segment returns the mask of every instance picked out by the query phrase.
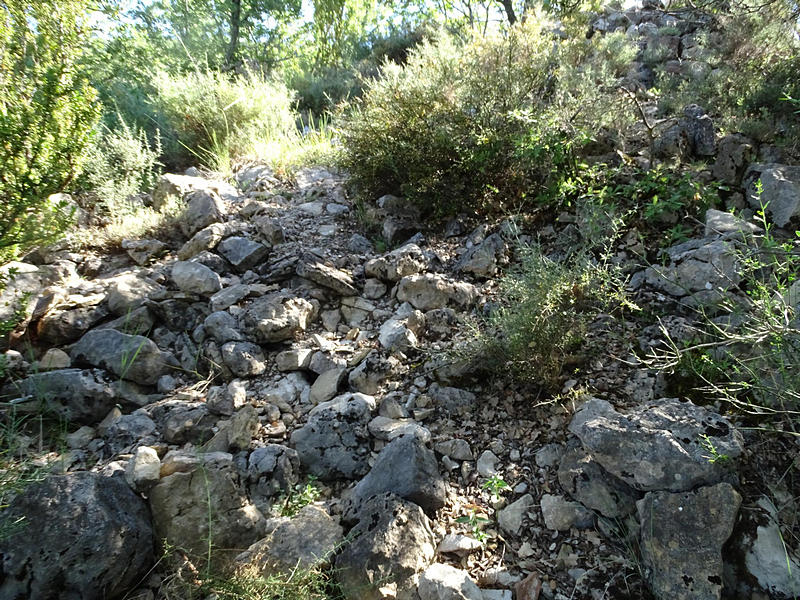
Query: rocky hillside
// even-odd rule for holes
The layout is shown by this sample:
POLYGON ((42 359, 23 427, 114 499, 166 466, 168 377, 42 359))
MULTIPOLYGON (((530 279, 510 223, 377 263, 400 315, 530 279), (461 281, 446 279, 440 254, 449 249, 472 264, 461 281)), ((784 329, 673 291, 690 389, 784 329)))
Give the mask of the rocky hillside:
MULTIPOLYGON (((800 591, 797 437, 766 433, 744 412, 690 391, 675 372, 646 358, 675 344, 696 344, 703 308, 715 300, 746 304, 745 263, 800 221, 800 167, 793 158, 738 134, 720 135, 704 109, 690 104, 681 118, 662 125, 652 147, 659 155, 708 161, 701 175, 727 184, 727 208, 743 209, 740 216, 710 208, 700 224, 686 222, 689 238, 657 252, 632 234, 617 240, 614 261, 629 277, 627 290, 636 314, 596 314, 572 368, 564 370, 555 393, 486 372, 458 352, 471 337, 470 324, 503 302, 499 279, 518 262, 520 243, 537 239, 549 255, 558 256, 580 234, 580 215, 567 211, 546 222, 525 216, 492 223, 457 217, 441 227, 427 224, 400 197, 383 196, 365 208, 352 200, 345 175, 323 167, 300 170, 288 186, 263 164, 242 165, 231 184, 191 173, 163 176, 149 200, 155 208, 176 197, 183 208, 175 229, 162 239, 127 239, 119 252, 91 254, 51 247, 4 267, 11 277, 3 293, 0 318, 23 317, 5 352, 4 402, 6 451, 34 481, 9 493, 0 542, 0 599, 233 598, 214 588, 211 572, 244 572, 265 577, 309 570, 323 573, 330 598, 450 600, 794 598, 800 591), (363 236, 365 220, 379 227, 389 250, 363 236)), ((700 23, 673 31, 690 18, 668 13, 651 4, 640 10, 608 13, 594 21, 593 32, 626 31, 646 48, 667 47, 667 67, 693 70, 702 60, 693 40, 700 23)), ((786 302, 796 332, 799 291, 796 282, 786 302)), ((762 341, 749 338, 734 342, 742 355, 762 341)), ((786 373, 764 372, 780 386, 792 381, 786 373)), ((633 71, 646 86, 649 66, 633 71)))

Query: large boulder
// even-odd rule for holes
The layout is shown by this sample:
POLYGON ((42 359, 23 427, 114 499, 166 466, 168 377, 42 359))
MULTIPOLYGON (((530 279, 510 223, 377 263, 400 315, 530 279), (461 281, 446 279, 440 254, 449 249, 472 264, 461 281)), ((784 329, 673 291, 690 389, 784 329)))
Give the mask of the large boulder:
POLYGON ((439 472, 436 456, 417 435, 405 435, 395 439, 382 449, 370 471, 356 486, 351 496, 345 515, 353 521, 360 509, 370 498, 388 492, 419 505, 430 516, 445 504, 446 490, 444 481, 439 472))
POLYGON ((604 469, 633 488, 641 491, 664 490, 679 492, 692 489, 701 485, 712 485, 722 480, 732 463, 743 451, 742 436, 727 419, 702 407, 672 398, 657 400, 640 406, 628 414, 618 413, 609 402, 592 397, 576 414, 568 429, 580 439, 585 448, 604 469), (723 460, 711 460, 712 447, 718 457, 728 457, 723 460))
POLYGON ((314 304, 305 299, 280 293, 274 293, 254 300, 247 306, 242 320, 246 333, 258 343, 273 343, 290 339, 297 333, 304 331, 317 315, 317 310, 314 304))
POLYGON ((265 529, 265 519, 258 509, 249 501, 240 482, 240 477, 230 454, 215 452, 197 456, 185 456, 180 470, 163 477, 150 492, 150 504, 155 530, 158 537, 185 550, 191 557, 203 561, 210 544, 219 551, 231 551, 248 547, 263 536, 265 529))
POLYGON ((750 165, 744 177, 743 183, 747 184, 747 199, 752 209, 758 210, 766 206, 766 212, 770 220, 779 227, 785 227, 791 222, 800 218, 800 166, 792 166, 774 163, 767 164, 754 164, 750 165), (760 180, 762 189, 759 194, 757 184, 760 180))
POLYGON ((375 398, 361 394, 345 394, 315 407, 309 414, 307 424, 291 433, 291 441, 297 451, 303 465, 315 476, 325 479, 334 479, 340 477, 352 479, 363 475, 368 471, 369 445, 370 436, 367 427, 375 407, 375 398))
POLYGON ((80 472, 58 476, 51 476, 41 482, 32 484, 14 499, 2 515, 5 522, 15 524, 10 535, 0 542, 0 597, 9 600, 35 599, 39 600, 64 599, 101 600, 119 598, 142 580, 153 562, 155 540, 146 504, 130 488, 122 476, 105 477, 95 473, 80 472))
POLYGON ((641 535, 640 545, 645 576, 656 598, 675 600, 718 600, 721 594, 723 569, 722 547, 732 532, 742 498, 728 482, 679 493, 661 492, 649 492, 637 503, 641 535))
POLYGON ((361 509, 359 523, 349 533, 349 540, 335 560, 335 576, 346 600, 382 600, 389 597, 399 600, 413 600, 416 596, 416 582, 419 576, 433 561, 435 554, 435 539, 428 519, 419 506, 389 494, 385 494, 372 499, 361 509))
POLYGON ((139 335, 128 335, 112 329, 88 331, 73 347, 70 353, 72 360, 77 363, 83 363, 106 369, 123 379, 144 385, 155 385, 160 377, 166 374, 173 368, 179 366, 178 362, 171 353, 161 351, 155 343, 149 339, 139 335))

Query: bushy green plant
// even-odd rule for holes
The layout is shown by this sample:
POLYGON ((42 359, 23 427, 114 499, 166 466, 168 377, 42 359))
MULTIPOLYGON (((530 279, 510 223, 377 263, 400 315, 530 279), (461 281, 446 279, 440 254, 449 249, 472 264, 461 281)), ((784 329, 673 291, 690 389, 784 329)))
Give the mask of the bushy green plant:
POLYGON ((214 158, 222 148, 232 159, 246 154, 257 140, 277 139, 292 134, 296 131, 296 116, 293 110, 293 95, 284 84, 255 73, 239 76, 234 76, 212 71, 195 71, 184 75, 174 76, 161 72, 155 79, 157 95, 153 100, 164 116, 168 131, 163 132, 179 144, 173 162, 188 164, 197 160, 209 166, 214 166, 214 158))
POLYGON ((595 260, 588 253, 578 252, 566 260, 558 261, 547 257, 537 244, 520 247, 518 264, 501 277, 499 295, 501 306, 492 312, 485 323, 477 328, 474 342, 469 351, 479 368, 492 372, 504 372, 545 387, 550 387, 556 384, 566 361, 579 346, 586 331, 587 324, 600 312, 618 310, 625 306, 631 306, 624 294, 624 277, 605 259, 595 260))
POLYGON ((597 55, 607 51, 616 56, 625 46, 621 37, 561 43, 546 31, 544 22, 531 17, 504 35, 478 36, 465 45, 444 34, 413 49, 405 65, 384 64, 381 78, 367 83, 364 98, 353 101, 341 124, 344 163, 365 194, 400 193, 429 212, 442 215, 465 210, 500 210, 534 200, 551 201, 562 183, 577 168, 579 150, 589 140, 588 123, 597 131, 615 121, 614 113, 606 108, 617 96, 608 84, 618 73, 597 55))
POLYGON ((96 94, 77 67, 86 35, 85 14, 88 6, 84 0, 43 0, 35 2, 10 0, 0 5, 0 142, 0 264, 13 255, 15 251, 49 240, 66 228, 73 214, 65 202, 48 202, 48 196, 66 189, 81 172, 94 125, 99 117, 96 94))
POLYGON ((137 130, 127 124, 122 116, 118 116, 118 127, 112 130, 104 126, 90 149, 90 159, 87 164, 84 180, 84 185, 90 194, 96 197, 101 207, 108 212, 116 213, 130 207, 125 203, 132 195, 152 189, 160 173, 160 162, 161 148, 160 137, 157 131, 153 145, 149 142, 143 129, 137 130))

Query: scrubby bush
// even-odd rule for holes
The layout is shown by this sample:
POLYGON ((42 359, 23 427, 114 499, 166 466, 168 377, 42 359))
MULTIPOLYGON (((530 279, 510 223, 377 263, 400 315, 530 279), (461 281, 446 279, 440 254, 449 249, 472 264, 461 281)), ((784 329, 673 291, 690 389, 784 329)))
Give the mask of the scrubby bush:
POLYGON ((114 131, 105 127, 95 136, 95 141, 90 150, 90 155, 83 183, 88 190, 88 194, 96 199, 96 203, 107 212, 117 212, 126 208, 126 200, 138 193, 152 189, 160 172, 159 158, 161 154, 160 136, 157 131, 153 145, 148 141, 146 133, 142 129, 136 130, 127 124, 122 116, 118 116, 119 125, 114 131))
POLYGON ((76 67, 86 34, 84 18, 87 7, 83 0, 44 0, 37 2, 11 0, 0 5, 0 141, 0 263, 29 246, 49 240, 68 225, 72 213, 67 203, 47 201, 51 194, 62 191, 73 182, 83 167, 93 128, 99 116, 94 91, 76 67))
POLYGON ((185 75, 175 76, 160 72, 155 81, 157 96, 153 99, 157 108, 164 116, 167 130, 162 133, 173 144, 167 149, 171 162, 184 165, 198 161, 213 168, 218 166, 218 156, 223 155, 232 158, 246 154, 255 141, 274 139, 293 134, 296 129, 296 116, 293 110, 293 95, 284 84, 255 73, 237 77, 211 71, 196 71, 185 75))
POLYGON ((714 116, 717 124, 727 131, 738 131, 762 140, 783 142, 797 145, 800 141, 800 116, 793 114, 789 104, 780 99, 786 95, 800 97, 800 39, 797 32, 796 18, 787 17, 786 8, 779 2, 755 5, 748 0, 716 14, 718 32, 696 36, 700 49, 699 58, 707 64, 707 73, 698 78, 686 79, 681 75, 662 71, 657 77, 657 85, 661 92, 660 107, 664 113, 676 112, 689 103, 698 103, 714 116))
POLYGON ((585 339, 586 327, 597 314, 631 306, 624 293, 625 279, 607 259, 594 259, 589 253, 580 251, 561 261, 546 256, 537 244, 519 248, 519 263, 500 278, 499 296, 502 304, 490 314, 486 322, 476 326, 475 340, 468 348, 468 354, 480 370, 496 373, 507 373, 522 380, 531 381, 546 388, 556 388, 564 365, 585 339))
POLYGON ((603 53, 628 53, 622 37, 561 42, 546 30, 542 21, 532 17, 506 34, 475 37, 465 45, 444 34, 412 51, 405 65, 385 63, 381 78, 367 82, 364 98, 354 101, 340 126, 345 165, 365 194, 400 193, 430 213, 445 214, 463 210, 500 210, 533 200, 552 200, 564 178, 570 177, 578 165, 579 149, 592 138, 588 131, 597 131, 614 122, 621 111, 608 111, 606 105, 618 98, 611 81, 618 75, 601 60, 603 53))

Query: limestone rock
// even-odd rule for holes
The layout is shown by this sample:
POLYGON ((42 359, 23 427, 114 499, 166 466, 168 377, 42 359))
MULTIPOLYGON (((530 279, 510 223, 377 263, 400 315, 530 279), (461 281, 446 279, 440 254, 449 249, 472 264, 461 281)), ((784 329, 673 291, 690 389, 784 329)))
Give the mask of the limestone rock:
POLYGON ((83 363, 108 370, 121 378, 145 385, 155 385, 160 377, 168 372, 172 368, 178 366, 178 362, 171 353, 161 351, 152 340, 144 337, 124 334, 112 329, 93 330, 85 334, 72 348, 70 355, 74 363, 83 363))
POLYGON ((188 260, 204 251, 213 250, 223 238, 228 229, 223 223, 213 223, 194 234, 179 250, 177 255, 179 260, 184 261, 188 260))
POLYGON ((731 242, 719 239, 690 240, 672 247, 667 250, 671 262, 666 266, 656 265, 649 267, 645 272, 645 280, 652 286, 676 297, 681 297, 698 292, 717 290, 725 291, 739 284, 741 280, 741 268, 734 246, 731 242))
POLYGON ((732 532, 741 500, 740 496, 729 483, 722 483, 681 493, 649 492, 637 504, 640 523, 642 561, 646 579, 656 597, 680 600, 716 600, 720 598, 722 586, 722 547, 732 532))
POLYGON ((191 192, 185 196, 187 203, 180 219, 180 228, 185 236, 191 237, 199 231, 214 223, 221 222, 226 214, 226 208, 220 197, 212 191, 199 190, 191 192))
POLYGON ((292 433, 291 440, 302 462, 311 473, 323 479, 330 479, 341 477, 352 479, 365 474, 369 468, 368 462, 368 448, 369 436, 367 425, 375 408, 375 398, 361 394, 346 394, 316 406, 309 414, 307 424, 292 433))
POLYGON ((208 180, 202 177, 174 174, 163 174, 159 180, 153 192, 153 209, 161 210, 169 197, 181 199, 191 192, 207 190, 214 192, 229 202, 235 202, 238 198, 238 193, 234 185, 221 181, 208 180))
POLYGON ((217 311, 208 315, 204 320, 203 325, 206 335, 212 338, 219 344, 224 344, 231 341, 244 341, 245 337, 238 328, 238 323, 235 317, 228 312, 222 311, 217 311))
POLYGON ((238 377, 246 377, 263 374, 266 369, 265 358, 262 349, 258 345, 248 342, 233 341, 224 344, 221 348, 222 357, 225 366, 229 368, 234 375, 238 377))
POLYGON ((294 485, 298 484, 300 473, 300 460, 296 451, 288 447, 276 444, 268 444, 263 447, 255 449, 249 456, 247 466, 247 472, 250 494, 257 507, 264 512, 269 508, 272 498, 282 494, 288 494, 294 485))
POLYGON ((545 524, 548 529, 559 531, 566 531, 573 527, 586 528, 591 526, 593 522, 593 515, 581 505, 579 503, 566 500, 563 496, 559 496, 548 494, 544 494, 541 499, 540 504, 543 517, 545 524))
POLYGON ((482 242, 474 246, 466 252, 459 260, 456 266, 457 270, 462 272, 471 273, 477 277, 486 278, 492 277, 497 273, 499 265, 505 260, 506 244, 504 240, 500 234, 495 233, 489 236, 482 242))
POLYGON ((800 218, 800 166, 792 166, 774 163, 766 164, 753 164, 747 169, 743 183, 747 183, 747 198, 751 208, 759 211, 765 205, 767 214, 771 221, 779 227, 785 227, 792 221, 800 218), (760 197, 756 189, 756 183, 760 179, 762 186, 762 192, 760 197))
POLYGON ((558 479, 563 489, 587 508, 596 511, 607 518, 614 519, 623 517, 635 512, 635 504, 640 496, 635 490, 616 477, 607 472, 587 453, 581 449, 571 449, 566 452, 561 460, 558 472, 558 479))
POLYGON ((134 274, 126 274, 115 279, 108 291, 107 300, 109 310, 114 314, 122 317, 139 307, 149 298, 157 298, 163 295, 164 287, 145 277, 139 277, 134 274))
POLYGON ((249 502, 230 454, 220 453, 209 453, 200 456, 194 461, 187 462, 186 471, 179 471, 162 477, 159 483, 151 490, 149 499, 156 535, 186 550, 190 556, 201 564, 206 553, 209 538, 217 549, 234 549, 247 547, 263 536, 265 523, 264 518, 257 508, 249 502), (213 517, 209 519, 209 498, 213 517))
POLYGON ((347 375, 347 370, 343 368, 333 368, 326 371, 319 375, 312 386, 309 397, 312 403, 317 404, 330 400, 336 396, 347 375))
POLYGON ((140 265, 144 265, 155 257, 165 252, 167 248, 166 244, 158 240, 150 239, 137 240, 127 239, 122 239, 121 246, 134 261, 140 265))
POLYGON ((237 556, 237 562, 255 566, 258 572, 265 577, 275 573, 291 573, 296 569, 305 570, 325 566, 330 563, 334 553, 345 538, 343 531, 337 520, 328 515, 326 511, 316 505, 307 505, 293 518, 284 520, 268 536, 249 547, 247 551, 237 556))
POLYGON ((335 576, 347 600, 382 600, 388 596, 395 597, 399 600, 411 600, 416 594, 416 578, 433 561, 435 554, 435 541, 428 519, 417 505, 389 494, 385 494, 371 499, 361 510, 358 524, 350 531, 349 540, 335 560, 335 576))
POLYGON ((467 572, 445 564, 435 563, 426 569, 419 578, 418 593, 421 600, 484 600, 480 589, 470 577, 467 572))
POLYGON ((627 415, 619 413, 607 401, 591 398, 576 415, 568 428, 582 441, 584 447, 603 468, 632 487, 641 491, 656 490, 682 491, 719 482, 727 470, 729 461, 709 461, 707 444, 712 444, 716 451, 732 460, 738 457, 743 449, 741 435, 724 417, 689 402, 683 403, 676 399, 662 399, 642 405, 627 415))
POLYGON ((141 446, 136 449, 135 455, 129 461, 126 467, 126 479, 131 487, 136 490, 141 492, 145 492, 158 483, 160 476, 161 463, 157 453, 153 448, 146 446, 141 446))
POLYGON ((269 343, 278 342, 290 339, 297 333, 304 331, 317 314, 316 307, 308 300, 279 293, 275 293, 255 299, 246 307, 243 322, 246 332, 259 343, 269 343))
POLYGON ((775 598, 794 598, 800 586, 800 560, 784 542, 778 519, 778 512, 772 502, 767 497, 761 497, 757 503, 764 512, 763 516, 759 515, 760 524, 757 525, 753 536, 745 536, 744 543, 740 543, 744 552, 744 565, 748 573, 757 580, 762 589, 775 598))
POLYGON ((453 304, 463 307, 470 305, 477 299, 477 290, 470 284, 463 282, 454 282, 441 275, 428 273, 429 274, 407 276, 400 281, 397 291, 397 298, 401 301, 406 301, 416 308, 423 311, 442 308, 449 304, 453 304))
POLYGON ((180 290, 187 293, 205 296, 209 296, 221 290, 222 286, 219 275, 206 266, 199 263, 187 261, 178 261, 172 267, 171 275, 173 281, 180 290))
POLYGON ((390 282, 398 281, 404 277, 424 271, 429 266, 429 261, 417 244, 408 244, 381 257, 368 261, 364 266, 365 272, 367 276, 390 282))
POLYGON ((20 527, 0 542, 0 597, 9 599, 38 598, 80 598, 84 600, 99 600, 119 598, 140 582, 154 561, 155 540, 146 505, 128 486, 122 477, 105 477, 95 473, 81 472, 51 477, 32 484, 13 499, 3 516, 11 522, 22 519, 20 527))
POLYGON ((532 507, 534 503, 533 497, 529 494, 525 494, 517 500, 504 508, 498 511, 497 515, 499 527, 508 534, 517 535, 522 525, 525 515, 532 507))
POLYGON ((738 185, 746 167, 754 153, 754 147, 751 140, 740 134, 731 134, 725 136, 720 140, 716 160, 712 169, 712 173, 715 179, 729 185, 738 185))
POLYGON ((296 274, 319 285, 330 289, 342 296, 356 296, 358 293, 354 285, 352 277, 347 273, 341 270, 314 260, 297 262, 296 274))
POLYGON ((27 397, 44 402, 49 408, 69 421, 87 424, 96 424, 118 403, 117 395, 103 372, 96 370, 65 369, 33 374, 17 383, 6 385, 1 392, 5 398, 27 397))

